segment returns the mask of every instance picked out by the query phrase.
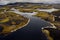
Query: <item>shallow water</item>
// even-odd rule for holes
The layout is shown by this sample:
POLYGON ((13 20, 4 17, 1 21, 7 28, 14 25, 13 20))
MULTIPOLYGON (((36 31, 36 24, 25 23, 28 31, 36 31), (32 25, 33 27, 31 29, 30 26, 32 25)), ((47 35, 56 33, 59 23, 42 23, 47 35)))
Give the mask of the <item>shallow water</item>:
POLYGON ((56 9, 52 8, 53 9, 36 9, 40 11, 51 12, 59 10, 60 9, 56 9))

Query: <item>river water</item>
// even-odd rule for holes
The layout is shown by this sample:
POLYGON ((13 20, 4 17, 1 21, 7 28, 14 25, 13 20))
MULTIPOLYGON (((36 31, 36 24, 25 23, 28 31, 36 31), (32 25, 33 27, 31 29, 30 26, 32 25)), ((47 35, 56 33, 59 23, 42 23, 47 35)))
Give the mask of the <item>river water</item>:
MULTIPOLYGON (((41 29, 42 27, 51 26, 49 23, 40 18, 32 16, 31 14, 25 13, 21 13, 21 15, 23 15, 25 17, 30 18, 30 21, 28 25, 12 33, 7 36, 4 37, 0 37, 0 40, 47 40, 47 39, 43 33, 42 33, 41 29)), ((20 13, 18 12, 16 11, 16 13, 20 13)))

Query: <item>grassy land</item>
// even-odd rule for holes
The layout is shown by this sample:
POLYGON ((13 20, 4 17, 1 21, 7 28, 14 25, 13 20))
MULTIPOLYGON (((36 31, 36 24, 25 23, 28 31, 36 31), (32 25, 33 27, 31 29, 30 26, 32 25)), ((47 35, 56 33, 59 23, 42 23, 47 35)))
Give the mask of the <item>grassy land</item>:
MULTIPOLYGON (((1 23, 0 22, 1 26, 5 29, 2 30, 2 32, 0 32, 0 34, 5 34, 3 35, 7 34, 16 29, 17 30, 23 27, 24 27, 25 23, 26 25, 28 21, 28 19, 24 17, 19 14, 18 14, 11 12, 7 12, 3 14, 7 15, 5 16, 10 18, 8 18, 9 20, 8 21, 1 23)), ((3 20, 5 20, 4 18, 3 20)))
POLYGON ((45 12, 41 11, 39 12, 35 15, 33 16, 41 17, 43 19, 47 19, 49 16, 48 12, 45 12))
POLYGON ((60 22, 56 22, 55 19, 54 15, 47 13, 49 12, 44 12, 43 11, 39 12, 35 15, 33 16, 39 17, 45 20, 46 21, 48 21, 52 23, 56 26, 60 26, 60 22))

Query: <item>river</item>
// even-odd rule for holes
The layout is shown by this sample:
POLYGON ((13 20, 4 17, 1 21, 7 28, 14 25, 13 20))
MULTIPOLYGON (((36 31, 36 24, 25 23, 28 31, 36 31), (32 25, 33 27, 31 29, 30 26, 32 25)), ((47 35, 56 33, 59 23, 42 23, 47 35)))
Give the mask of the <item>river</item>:
MULTIPOLYGON (((7 36, 3 37, 0 37, 1 40, 47 40, 47 39, 43 33, 42 33, 41 29, 42 27, 51 26, 48 22, 43 20, 43 19, 36 17, 32 16, 31 14, 25 13, 21 13, 21 15, 23 15, 25 17, 30 18, 30 21, 28 25, 12 33, 7 36)), ((15 12, 18 13, 20 12, 15 12)))
POLYGON ((30 21, 28 25, 23 28, 18 30, 15 32, 14 32, 7 36, 1 39, 8 40, 47 40, 44 34, 42 33, 41 28, 43 27, 50 26, 50 24, 49 24, 45 21, 40 18, 35 17, 30 15, 26 15, 26 13, 25 16, 26 16, 31 19, 30 20, 30 21))

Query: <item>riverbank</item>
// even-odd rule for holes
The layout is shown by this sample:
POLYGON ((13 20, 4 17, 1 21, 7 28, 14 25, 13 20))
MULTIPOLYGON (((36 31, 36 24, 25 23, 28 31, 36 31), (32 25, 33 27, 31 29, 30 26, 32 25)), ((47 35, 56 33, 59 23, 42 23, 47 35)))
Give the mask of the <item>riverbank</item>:
MULTIPOLYGON (((19 14, 17 14, 13 12, 5 12, 2 14, 2 13, 0 15, 2 14, 1 18, 3 18, 4 17, 4 15, 9 18, 8 19, 10 19, 8 21, 5 21, 6 22, 0 23, 1 28, 2 27, 3 29, 1 29, 0 35, 8 35, 9 33, 16 31, 16 30, 21 29, 22 27, 25 27, 26 25, 28 25, 29 22, 30 22, 30 19, 25 17, 19 14), (3 15, 3 14, 5 14, 3 15)), ((2 20, 5 20, 5 19, 2 19, 2 20)), ((7 19, 6 20, 7 20, 7 19)))
POLYGON ((24 25, 18 28, 11 31, 12 32, 17 31, 17 30, 22 28, 28 25, 30 21, 30 19, 28 19, 27 23, 24 25))

